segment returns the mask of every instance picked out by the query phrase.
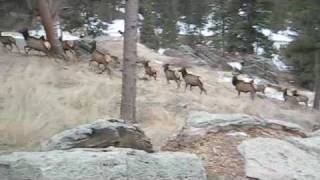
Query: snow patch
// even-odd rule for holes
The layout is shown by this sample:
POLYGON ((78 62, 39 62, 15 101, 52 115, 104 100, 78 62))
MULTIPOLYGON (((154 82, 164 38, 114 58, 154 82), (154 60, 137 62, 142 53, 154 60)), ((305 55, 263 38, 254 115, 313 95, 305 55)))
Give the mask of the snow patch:
POLYGON ((2 32, 0 35, 5 36, 10 36, 16 39, 24 39, 21 33, 15 32, 2 32))
POLYGON ((284 101, 283 94, 283 92, 281 91, 279 91, 273 88, 267 87, 266 86, 265 93, 266 97, 273 99, 280 100, 280 101, 284 101))
POLYGON ((229 65, 234 69, 236 69, 240 71, 242 70, 242 66, 241 63, 237 62, 229 62, 228 65, 229 65))
POLYGON ((249 137, 249 135, 247 133, 243 132, 232 132, 225 134, 229 136, 242 137, 249 137))
POLYGON ((113 21, 111 22, 113 23, 108 24, 108 28, 105 30, 103 30, 103 33, 110 35, 108 36, 117 37, 121 37, 122 35, 118 32, 119 30, 123 32, 124 32, 125 22, 123 19, 117 19, 113 21))
POLYGON ((164 55, 164 52, 167 50, 163 48, 159 48, 157 52, 162 55, 164 55))
MULTIPOLYGON (((46 34, 44 29, 40 29, 42 30, 30 30, 29 32, 30 36, 33 36, 38 38, 42 36, 46 37, 46 34)), ((2 35, 5 36, 10 36, 16 39, 24 39, 21 33, 15 32, 2 32, 2 35)), ((73 41, 75 40, 79 40, 80 38, 71 34, 68 32, 63 32, 63 40, 73 41)), ((61 34, 60 31, 59 34, 61 34)))
POLYGON ((195 34, 201 34, 203 36, 210 36, 214 35, 214 32, 211 30, 210 30, 214 25, 210 17, 211 17, 209 14, 208 19, 208 20, 204 27, 198 32, 192 32, 196 27, 197 26, 193 24, 189 24, 179 21, 178 20, 177 25, 179 29, 179 34, 182 35, 189 35, 191 32, 195 34))
POLYGON ((297 33, 293 31, 289 28, 287 28, 287 29, 283 31, 279 31, 275 33, 273 32, 269 29, 265 29, 257 30, 261 32, 271 40, 274 42, 274 47, 279 50, 281 47, 286 46, 295 39, 293 38, 298 35, 297 33))
POLYGON ((290 66, 288 66, 280 60, 280 56, 276 54, 271 55, 273 56, 272 59, 273 63, 277 68, 279 71, 287 71, 292 69, 292 67, 290 66))

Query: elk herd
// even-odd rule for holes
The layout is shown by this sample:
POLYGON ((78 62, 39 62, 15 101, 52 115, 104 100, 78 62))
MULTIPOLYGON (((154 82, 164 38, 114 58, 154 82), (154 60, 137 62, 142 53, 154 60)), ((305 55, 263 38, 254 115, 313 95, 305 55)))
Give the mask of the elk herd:
MULTIPOLYGON (((170 68, 170 64, 164 64, 162 67, 166 80, 169 85, 172 80, 177 84, 177 88, 180 88, 182 79, 184 80, 185 84, 185 92, 189 85, 190 91, 191 91, 193 87, 198 87, 201 93, 208 94, 199 76, 189 73, 185 67, 181 67, 178 71, 170 68), (179 72, 181 75, 180 77, 179 72)), ((48 54, 51 47, 49 42, 43 36, 39 38, 33 37, 29 35, 29 31, 26 28, 19 31, 22 35, 24 39, 26 44, 23 49, 27 55, 31 50, 38 51, 48 54)), ((103 73, 105 70, 111 77, 111 70, 109 66, 110 62, 114 61, 118 64, 120 63, 117 57, 105 52, 99 51, 97 47, 96 41, 92 41, 91 46, 91 58, 89 62, 89 66, 93 62, 97 63, 99 68, 99 65, 103 65, 104 69, 99 73, 103 73)), ((251 100, 254 100, 257 92, 265 93, 266 85, 255 85, 253 80, 247 82, 238 78, 239 74, 233 73, 232 84, 237 92, 239 97, 241 93, 250 93, 251 100)), ((292 104, 296 104, 303 103, 307 106, 309 100, 307 96, 299 94, 297 90, 292 90, 290 96, 287 88, 282 89, 284 101, 292 104)), ((10 36, 3 36, 0 30, 0 41, 4 47, 12 51, 14 46, 19 52, 21 51, 17 45, 16 39, 10 36)), ((145 72, 145 75, 156 80, 159 75, 158 71, 150 65, 150 61, 146 60, 137 62, 142 64, 145 72)), ((63 49, 64 53, 69 52, 75 55, 75 45, 67 41, 63 41, 61 37, 60 39, 61 45, 63 49)))

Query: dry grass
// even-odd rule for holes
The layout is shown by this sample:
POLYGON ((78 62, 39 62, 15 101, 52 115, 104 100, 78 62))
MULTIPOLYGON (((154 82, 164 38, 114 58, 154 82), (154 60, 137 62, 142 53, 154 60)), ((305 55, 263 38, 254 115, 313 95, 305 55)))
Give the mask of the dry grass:
MULTIPOLYGON (((105 74, 99 75, 92 71, 86 62, 69 65, 58 63, 46 57, 4 53, 0 51, 0 147, 4 145, 20 147, 31 149, 35 148, 41 140, 45 139, 62 130, 81 124, 105 117, 119 117, 121 81, 120 72, 115 72, 115 76, 111 79, 105 74)), ((161 62, 170 62, 174 59, 160 55, 139 44, 139 55, 151 61, 152 66, 156 67, 160 73, 160 79, 156 81, 138 81, 138 111, 137 116, 142 127, 151 138, 157 149, 166 142, 167 138, 181 128, 188 113, 194 110, 201 110, 216 113, 245 113, 262 117, 285 120, 298 123, 308 127, 316 122, 318 114, 302 108, 291 109, 283 103, 267 99, 256 99, 253 103, 247 94, 238 98, 233 86, 229 83, 220 82, 217 72, 205 67, 196 67, 189 69, 192 73, 200 75, 209 96, 201 95, 199 89, 194 88, 192 92, 181 89, 177 89, 174 83, 167 85, 161 66, 161 62)), ((108 41, 97 45, 120 57, 122 44, 118 41, 108 41)), ((138 77, 144 76, 142 67, 140 67, 138 77)))

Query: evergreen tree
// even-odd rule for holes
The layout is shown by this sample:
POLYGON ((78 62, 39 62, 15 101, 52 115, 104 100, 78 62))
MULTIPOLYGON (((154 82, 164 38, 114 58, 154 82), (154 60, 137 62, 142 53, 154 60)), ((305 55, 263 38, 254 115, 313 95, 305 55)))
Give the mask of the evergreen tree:
POLYGON ((177 44, 179 29, 178 31, 177 23, 179 15, 178 10, 178 0, 160 0, 162 1, 157 1, 157 6, 156 4, 157 10, 158 15, 159 13, 159 19, 158 24, 159 22, 159 28, 163 30, 160 34, 160 46, 164 47, 171 46, 177 44))
POLYGON ((180 0, 179 3, 179 10, 181 17, 184 17, 179 20, 186 25, 185 29, 187 30, 187 44, 192 46, 199 43, 203 43, 203 38, 204 40, 202 33, 201 33, 205 26, 208 22, 208 17, 210 13, 209 0, 191 1, 193 0, 180 0))
POLYGON ((158 49, 159 47, 159 38, 156 34, 155 32, 157 28, 157 18, 155 9, 156 1, 157 0, 142 0, 141 2, 141 6, 140 11, 142 14, 144 18, 141 29, 141 39, 140 37, 141 43, 142 43, 149 47, 154 49, 158 49))
POLYGON ((303 86, 311 89, 315 89, 315 100, 314 107, 319 110, 320 106, 320 71, 319 67, 320 61, 319 57, 320 39, 320 18, 318 14, 320 10, 320 2, 316 0, 307 0, 303 1, 293 0, 290 5, 290 9, 289 13, 292 27, 297 31, 299 36, 296 40, 292 42, 286 50, 286 54, 290 59, 293 63, 299 84, 303 86))

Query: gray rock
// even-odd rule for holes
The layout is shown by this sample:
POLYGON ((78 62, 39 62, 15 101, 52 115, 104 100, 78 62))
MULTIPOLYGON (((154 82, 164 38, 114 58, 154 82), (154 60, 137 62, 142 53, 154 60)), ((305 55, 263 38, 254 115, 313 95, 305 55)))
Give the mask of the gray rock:
POLYGON ((41 144, 41 151, 60 150, 64 150, 74 148, 103 148, 111 146, 130 148, 144 150, 148 152, 152 152, 152 145, 150 139, 146 137, 143 131, 138 127, 130 124, 126 124, 121 120, 109 119, 111 120, 105 120, 101 119, 92 123, 79 126, 69 130, 67 130, 55 135, 51 138, 41 144))
POLYGON ((319 146, 319 139, 309 139, 311 138, 304 139, 298 138, 294 140, 291 139, 290 141, 275 139, 267 138, 257 138, 244 141, 237 148, 244 157, 245 161, 245 170, 248 177, 254 178, 262 180, 297 180, 295 179, 304 180, 316 180, 320 179, 320 161, 319 157, 320 154, 310 148, 310 147, 314 147, 319 146))
POLYGON ((63 151, 59 150, 46 152, 18 152, 3 156, 0 156, 0 174, 1 180, 76 180, 152 180, 206 180, 206 173, 201 161, 196 155, 185 153, 165 152, 149 154, 143 151, 130 149, 108 148, 106 149, 75 149, 63 151))
POLYGON ((301 139, 303 138, 288 137, 286 140, 295 146, 309 153, 311 153, 315 154, 320 155, 320 136, 314 136, 316 137, 312 137, 301 139))
POLYGON ((309 134, 310 137, 316 137, 316 136, 320 137, 320 130, 316 130, 318 131, 315 131, 309 134))
POLYGON ((300 134, 301 136, 305 136, 305 132, 303 128, 296 124, 282 121, 278 120, 274 120, 264 119, 244 114, 212 114, 207 112, 199 111, 194 111, 189 114, 185 127, 185 129, 205 129, 206 131, 215 132, 232 130, 237 129, 247 129, 253 127, 264 127, 274 129, 278 129, 295 132, 300 134))
POLYGON ((248 115, 244 114, 211 114, 207 112, 195 111, 196 112, 191 112, 188 117, 186 124, 186 127, 191 128, 206 128, 215 131, 226 130, 230 130, 234 128, 232 127, 239 126, 237 127, 244 126, 249 126, 251 127, 255 125, 263 124, 264 122, 258 119, 248 115))

